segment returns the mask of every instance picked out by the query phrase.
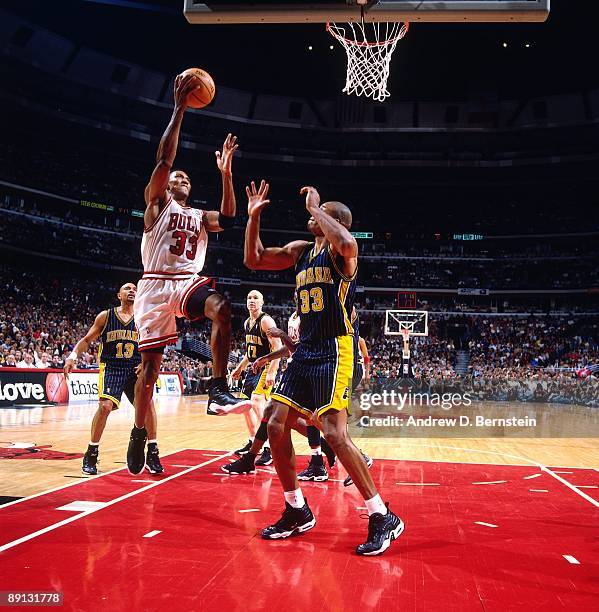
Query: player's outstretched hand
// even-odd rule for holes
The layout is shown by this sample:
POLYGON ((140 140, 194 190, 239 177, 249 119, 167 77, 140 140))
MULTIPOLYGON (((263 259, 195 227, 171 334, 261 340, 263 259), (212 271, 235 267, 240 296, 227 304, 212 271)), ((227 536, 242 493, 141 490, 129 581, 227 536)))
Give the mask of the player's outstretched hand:
POLYGON ((179 75, 175 78, 174 87, 174 93, 175 107, 186 109, 187 105, 187 100, 188 96, 198 83, 195 83, 196 77, 191 74, 183 76, 179 75))
POLYGON ((229 133, 226 138, 223 145, 222 151, 215 151, 217 165, 222 174, 231 174, 232 170, 232 161, 235 151, 238 147, 237 141, 237 137, 229 133))
POLYGON ((250 217, 259 215, 266 205, 270 204, 270 200, 266 199, 269 188, 269 184, 262 180, 257 191, 256 186, 254 181, 251 182, 251 185, 246 187, 246 191, 248 198, 248 214, 250 217))
POLYGON ((63 370, 64 374, 66 380, 68 380, 70 374, 77 364, 75 360, 73 359, 67 359, 64 366, 63 370))
POLYGON ((306 207, 309 212, 314 208, 318 208, 320 204, 320 196, 318 192, 315 187, 309 186, 305 186, 301 188, 300 193, 302 195, 306 195, 306 207))

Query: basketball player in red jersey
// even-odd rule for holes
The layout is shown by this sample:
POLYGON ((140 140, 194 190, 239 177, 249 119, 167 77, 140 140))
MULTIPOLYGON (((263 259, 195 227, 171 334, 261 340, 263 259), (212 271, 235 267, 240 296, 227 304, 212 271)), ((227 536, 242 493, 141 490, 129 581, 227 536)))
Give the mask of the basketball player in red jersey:
POLYGON ((193 75, 184 76, 178 75, 174 85, 174 107, 173 114, 159 144, 155 167, 145 191, 144 231, 141 246, 144 274, 138 285, 138 291, 134 306, 135 318, 139 333, 139 350, 142 356, 141 369, 135 389, 135 424, 132 430, 127 455, 128 470, 133 474, 139 474, 144 468, 144 453, 147 434, 144 425, 147 412, 151 405, 153 388, 158 376, 165 346, 177 342, 176 317, 184 317, 192 321, 205 317, 212 321, 211 345, 213 362, 213 378, 209 386, 208 414, 219 414, 223 408, 241 407, 242 402, 249 408, 251 400, 235 398, 230 392, 226 382, 227 365, 230 348, 231 324, 231 310, 229 302, 215 290, 213 280, 200 274, 203 268, 208 241, 207 232, 218 232, 233 226, 236 209, 236 204, 232 176, 232 158, 237 147, 236 138, 230 134, 226 137, 222 151, 216 151, 216 162, 221 173, 223 194, 220 211, 205 211, 192 208, 187 205, 191 189, 190 177, 181 170, 171 170, 177 151, 180 129, 189 94, 198 83, 193 75))

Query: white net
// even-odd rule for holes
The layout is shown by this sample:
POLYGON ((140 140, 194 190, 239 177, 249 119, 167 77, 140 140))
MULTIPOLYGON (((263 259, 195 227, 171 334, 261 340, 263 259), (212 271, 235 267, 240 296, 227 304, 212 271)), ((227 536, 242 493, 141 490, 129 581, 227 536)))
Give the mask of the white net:
POLYGON ((384 101, 390 94, 387 88, 391 58, 397 44, 407 33, 409 24, 392 22, 372 23, 367 23, 363 21, 345 24, 327 23, 327 29, 345 48, 348 61, 345 87, 343 91, 348 94, 363 95, 378 101, 384 101))

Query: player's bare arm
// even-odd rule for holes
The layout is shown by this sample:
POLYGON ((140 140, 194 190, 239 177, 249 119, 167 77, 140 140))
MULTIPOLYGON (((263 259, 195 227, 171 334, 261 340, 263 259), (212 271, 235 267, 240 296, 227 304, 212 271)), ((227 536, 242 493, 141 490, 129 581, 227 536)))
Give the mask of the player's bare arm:
POLYGON ((276 338, 280 339, 283 344, 289 349, 290 353, 296 352, 297 345, 286 332, 278 328, 274 327, 275 328, 270 328, 267 332, 268 338, 276 338))
POLYGON ((309 243, 303 240, 293 241, 282 247, 264 247, 260 238, 260 217, 262 210, 271 202, 267 199, 269 184, 262 180, 258 189, 253 181, 250 186, 246 187, 246 193, 248 197, 248 221, 246 227, 244 247, 244 265, 250 269, 257 270, 280 270, 289 268, 294 266, 298 258, 309 243))
POLYGON ((337 220, 328 214, 320 206, 320 196, 318 192, 314 187, 308 186, 303 186, 299 193, 306 196, 306 208, 320 227, 326 240, 331 244, 334 252, 342 257, 343 261, 343 272, 348 276, 352 277, 357 267, 358 249, 357 242, 348 229, 337 220))
POLYGON ((266 365, 274 360, 279 360, 282 358, 288 357, 291 353, 287 347, 283 346, 275 351, 268 354, 255 360, 252 365, 252 370, 255 374, 260 370, 266 365))
POLYGON ((246 354, 241 361, 232 372, 231 375, 234 380, 236 380, 240 378, 242 372, 247 368, 250 363, 249 359, 248 358, 246 354))
POLYGON ((78 357, 87 351, 91 343, 95 341, 101 334, 103 329, 106 324, 108 313, 107 309, 99 313, 95 319, 94 322, 84 337, 77 342, 72 352, 66 360, 63 370, 67 380, 70 373, 76 366, 78 357))
POLYGON ((234 154, 238 147, 236 135, 228 134, 224 142, 222 151, 215 151, 217 166, 221 173, 222 183, 222 197, 220 211, 204 211, 203 218, 203 222, 207 231, 212 232, 219 232, 230 227, 232 227, 236 213, 236 203, 232 175, 232 162, 234 154))
POLYGON ((360 337, 358 346, 361 354, 364 360, 364 376, 366 380, 370 380, 370 359, 366 342, 362 337, 360 337))
POLYGON ((144 223, 146 227, 151 226, 164 206, 167 200, 166 194, 170 173, 177 151, 181 123, 187 106, 187 98, 189 94, 196 85, 194 76, 188 75, 184 77, 178 75, 175 80, 174 87, 174 108, 172 116, 159 144, 156 159, 156 165, 144 193, 146 206, 146 210, 144 214, 144 223))
MULTIPOLYGON (((263 332, 267 334, 270 346, 271 352, 275 352, 282 347, 281 340, 275 336, 268 335, 268 331, 276 327, 275 321, 269 316, 267 315, 262 318, 260 325, 263 332)), ((266 377, 266 386, 269 387, 274 385, 280 362, 280 358, 271 359, 266 377)))

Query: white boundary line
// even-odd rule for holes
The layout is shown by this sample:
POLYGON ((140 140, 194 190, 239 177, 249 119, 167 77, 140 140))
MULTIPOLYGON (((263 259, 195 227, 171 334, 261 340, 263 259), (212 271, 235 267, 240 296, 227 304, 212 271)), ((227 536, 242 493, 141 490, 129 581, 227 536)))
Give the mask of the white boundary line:
MULTIPOLYGON (((595 506, 599 508, 599 502, 580 490, 557 474, 549 468, 540 463, 521 456, 503 452, 475 449, 464 447, 457 447, 441 445, 422 444, 418 446, 438 449, 441 448, 454 450, 467 451, 482 454, 488 454, 514 458, 528 462, 528 464, 501 464, 504 465, 516 465, 522 467, 535 466, 549 474, 566 486, 575 493, 595 506)), ((449 461, 445 463, 459 463, 467 465, 476 465, 476 463, 453 462, 449 461)), ((598 471, 597 468, 571 468, 574 469, 594 469, 598 471)), ((483 465, 498 465, 496 464, 480 464, 483 465)), ((435 462, 430 459, 429 462, 435 462)), ((419 461, 413 459, 412 461, 419 461)))
MULTIPOLYGON (((13 505, 20 503, 51 493, 70 487, 83 484, 83 481, 79 482, 73 482, 63 485, 31 495, 0 505, 0 511, 13 505)), ((120 467, 94 476, 85 478, 85 482, 89 482, 127 468, 120 467)), ((166 457, 187 450, 195 450, 185 448, 173 451, 161 456, 162 457, 166 457)))
POLYGON ((570 489, 585 499, 599 509, 599 502, 582 491, 554 472, 550 469, 545 466, 541 466, 541 468, 570 489))
POLYGON ((220 456, 207 461, 152 483, 147 486, 137 489, 105 503, 103 507, 82 512, 57 523, 51 525, 10 542, 4 545, 0 546, 0 553, 51 531, 104 509, 157 486, 200 468, 231 455, 235 451, 230 451, 220 456))

